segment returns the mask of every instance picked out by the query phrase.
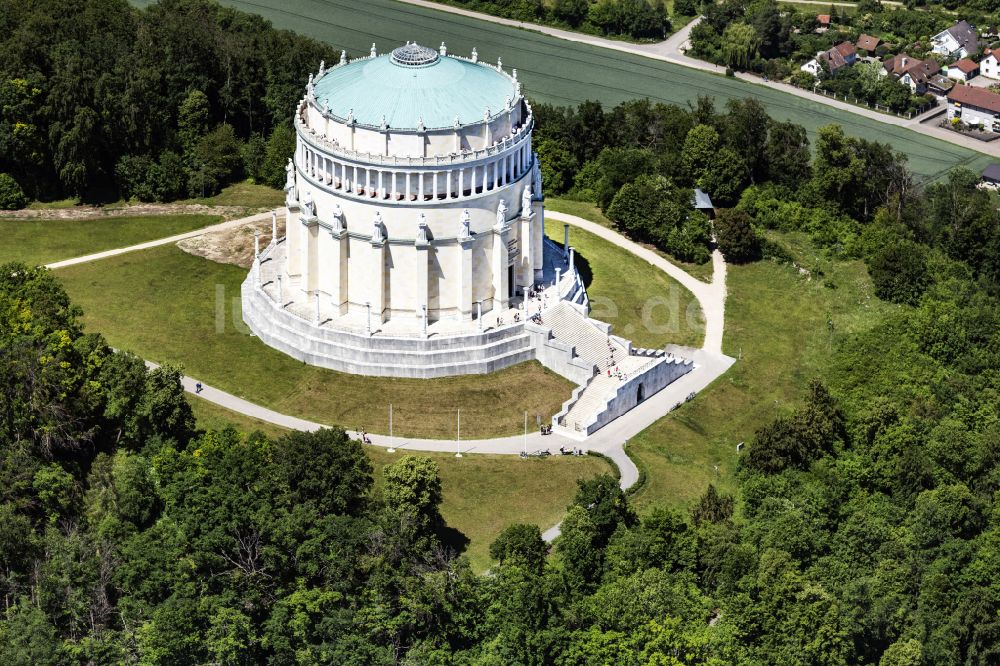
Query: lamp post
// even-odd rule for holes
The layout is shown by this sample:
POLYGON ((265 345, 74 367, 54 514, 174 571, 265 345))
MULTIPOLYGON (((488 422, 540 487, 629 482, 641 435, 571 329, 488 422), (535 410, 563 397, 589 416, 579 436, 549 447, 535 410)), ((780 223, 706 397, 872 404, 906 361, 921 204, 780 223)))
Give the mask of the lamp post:
POLYGON ((564 222, 564 259, 568 260, 569 238, 569 224, 564 222))
POLYGON ((477 307, 477 328, 478 332, 483 332, 482 313, 482 299, 476 301, 477 307))
POLYGON ((423 304, 421 313, 422 315, 422 336, 427 339, 428 331, 427 333, 428 325, 428 309, 427 304, 423 304))
POLYGON ((527 459, 527 429, 528 413, 526 410, 524 413, 524 429, 523 446, 524 458, 527 459))
POLYGON ((315 293, 315 322, 318 326, 321 321, 320 306, 320 294, 318 290, 315 293))
POLYGON ((460 415, 460 408, 457 411, 457 432, 456 443, 457 451, 455 457, 460 458, 462 457, 460 441, 460 426, 461 422, 460 415))
POLYGON ((254 234, 254 256, 255 260, 259 260, 260 252, 259 242, 261 233, 259 229, 255 229, 254 234))
POLYGON ((367 314, 366 323, 366 334, 370 336, 372 331, 371 326, 371 306, 370 302, 366 302, 366 310, 367 314))
POLYGON ((393 430, 393 406, 390 402, 389 409, 389 419, 390 441, 390 445, 386 452, 390 453, 394 453, 396 449, 392 446, 393 430))
POLYGON ((284 306, 283 299, 282 276, 279 274, 277 277, 277 292, 279 308, 284 306))
POLYGON ((272 233, 271 244, 273 245, 277 243, 277 218, 276 211, 272 211, 272 215, 271 219, 272 223, 272 233))

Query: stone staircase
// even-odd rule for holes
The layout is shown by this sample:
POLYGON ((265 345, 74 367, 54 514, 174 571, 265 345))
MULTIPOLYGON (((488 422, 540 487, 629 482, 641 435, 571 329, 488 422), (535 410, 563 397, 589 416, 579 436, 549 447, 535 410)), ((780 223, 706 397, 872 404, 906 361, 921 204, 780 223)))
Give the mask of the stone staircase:
MULTIPOLYGON (((606 409, 608 401, 613 398, 624 380, 619 378, 612 367, 612 375, 608 376, 608 369, 605 362, 599 368, 599 372, 587 385, 558 424, 573 432, 581 432, 602 412, 606 409)), ((654 358, 639 356, 624 356, 619 361, 616 351, 616 366, 624 378, 638 376, 660 361, 660 357, 654 358)))
POLYGON ((628 351, 614 339, 609 337, 607 333, 601 330, 569 304, 562 302, 544 312, 544 325, 550 329, 554 337, 575 347, 576 355, 602 370, 606 369, 608 359, 610 355, 608 345, 609 339, 615 348, 615 360, 627 358, 628 351))
POLYGON ((579 431, 584 424, 599 410, 603 408, 607 400, 608 395, 619 381, 616 377, 608 377, 606 373, 602 373, 595 376, 582 392, 579 397, 559 424, 573 431, 579 431))

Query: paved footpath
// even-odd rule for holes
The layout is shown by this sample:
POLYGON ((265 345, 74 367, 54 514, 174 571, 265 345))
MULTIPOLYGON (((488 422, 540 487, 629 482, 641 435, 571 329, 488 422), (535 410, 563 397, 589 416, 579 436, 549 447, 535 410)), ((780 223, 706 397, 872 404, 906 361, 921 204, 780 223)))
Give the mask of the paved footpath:
MULTIPOLYGON (((398 0, 404 3, 541 33, 564 40, 647 57, 698 70, 724 75, 726 68, 684 55, 683 49, 689 40, 691 29, 702 19, 696 18, 662 42, 639 44, 599 37, 534 23, 504 18, 442 4, 428 0, 398 0)), ((827 97, 784 83, 764 80, 758 76, 740 72, 734 76, 750 84, 765 86, 807 100, 811 103, 829 106, 839 110, 864 116, 881 122, 906 128, 957 145, 979 152, 1000 157, 1000 142, 981 142, 969 136, 938 127, 921 125, 918 118, 909 119, 883 113, 827 97)), ((829 3, 823 2, 822 6, 830 7, 829 3)))
MULTIPOLYGON (((700 392, 731 367, 735 360, 722 353, 726 267, 721 254, 716 250, 713 254, 713 279, 711 283, 702 282, 660 256, 608 228, 572 215, 547 210, 548 217, 586 230, 644 259, 676 280, 693 293, 705 314, 706 332, 703 347, 689 354, 695 365, 693 370, 652 396, 625 415, 611 422, 582 443, 555 434, 542 436, 539 432, 491 439, 455 440, 421 439, 368 434, 372 444, 401 451, 426 451, 513 455, 545 449, 556 451, 561 445, 567 448, 578 447, 605 454, 613 460, 620 470, 620 486, 626 490, 638 481, 639 471, 624 450, 625 443, 693 395, 700 392)), ((185 390, 213 403, 235 412, 289 429, 313 431, 328 425, 280 413, 211 386, 194 377, 184 376, 181 380, 185 390), (195 390, 200 382, 202 390, 195 390)), ((49 264, 50 269, 93 261, 121 254, 163 245, 225 228, 269 219, 269 212, 170 237, 49 264)), ((558 525, 544 533, 549 541, 558 535, 558 525)), ((147 361, 147 367, 156 368, 157 364, 147 361)), ((353 438, 358 433, 349 431, 353 438)))

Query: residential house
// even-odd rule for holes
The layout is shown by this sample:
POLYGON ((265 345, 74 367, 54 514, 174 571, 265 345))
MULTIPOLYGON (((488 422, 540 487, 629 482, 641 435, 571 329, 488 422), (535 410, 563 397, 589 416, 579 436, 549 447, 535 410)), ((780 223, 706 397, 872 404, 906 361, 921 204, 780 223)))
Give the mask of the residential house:
POLYGON ((995 52, 990 49, 986 49, 979 64, 981 74, 989 78, 1000 79, 1000 63, 995 52))
POLYGON ((913 58, 904 52, 883 61, 883 70, 886 75, 890 75, 909 87, 914 94, 926 94, 929 80, 940 72, 940 65, 934 59, 922 60, 913 58))
POLYGON ((992 163, 985 168, 981 174, 981 186, 993 189, 998 189, 1000 186, 1000 164, 992 163))
POLYGON ((926 91, 934 95, 939 98, 945 98, 950 91, 956 84, 955 80, 941 74, 937 74, 929 78, 926 85, 926 91))
POLYGON ((822 68, 818 58, 813 58, 801 66, 800 67, 800 71, 806 72, 812 74, 815 78, 819 78, 822 68))
POLYGON ((986 132, 1000 132, 1000 95, 987 89, 970 86, 957 85, 947 94, 948 104, 948 119, 959 118, 963 124, 973 126, 982 126, 986 132))
POLYGON ((849 67, 856 63, 857 53, 855 45, 848 41, 835 45, 831 51, 837 51, 849 67))
POLYGON ((977 33, 976 29, 965 20, 961 20, 945 30, 932 37, 933 52, 949 57, 960 58, 965 58, 977 51, 979 46, 977 33))
POLYGON ((957 81, 967 81, 980 73, 980 68, 979 64, 967 58, 962 58, 949 65, 947 72, 947 76, 957 81))
POLYGON ((831 74, 835 74, 845 67, 851 66, 856 62, 857 54, 855 47, 851 42, 843 42, 826 51, 818 54, 818 59, 827 63, 831 74))
POLYGON ((881 42, 880 38, 871 36, 865 34, 861 34, 858 39, 856 46, 857 50, 865 52, 869 55, 875 55, 882 42, 881 42))
POLYGON ((830 15, 822 14, 816 16, 816 19, 818 26, 815 31, 815 32, 820 34, 824 33, 829 29, 831 21, 830 15))

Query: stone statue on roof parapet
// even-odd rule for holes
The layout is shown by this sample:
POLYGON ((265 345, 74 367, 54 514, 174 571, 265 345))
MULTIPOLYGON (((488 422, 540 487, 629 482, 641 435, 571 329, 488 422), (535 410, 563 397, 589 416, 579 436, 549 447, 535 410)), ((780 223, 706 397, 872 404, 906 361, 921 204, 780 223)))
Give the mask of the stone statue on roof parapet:
POLYGON ((504 200, 500 198, 496 214, 496 227, 500 229, 506 226, 506 219, 507 207, 504 200))

